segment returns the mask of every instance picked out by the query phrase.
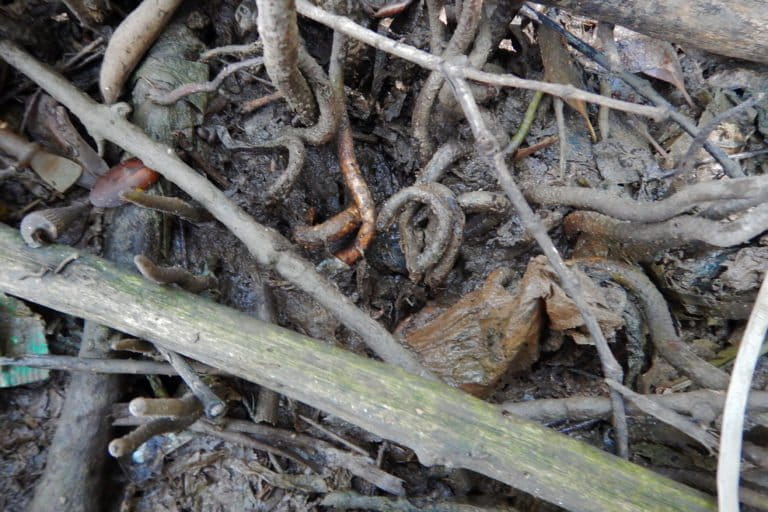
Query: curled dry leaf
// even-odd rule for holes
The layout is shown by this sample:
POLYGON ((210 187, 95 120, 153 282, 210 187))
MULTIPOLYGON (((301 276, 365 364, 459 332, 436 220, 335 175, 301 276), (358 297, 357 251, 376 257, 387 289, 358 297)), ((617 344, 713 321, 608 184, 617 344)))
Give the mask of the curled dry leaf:
MULTIPOLYGON (((583 332, 583 322, 578 309, 561 288, 556 275, 542 255, 530 261, 525 274, 512 294, 505 287, 510 276, 509 270, 500 269, 491 273, 481 288, 464 296, 459 302, 447 309, 428 307, 403 322, 396 332, 417 354, 425 366, 447 382, 479 397, 487 397, 493 390, 495 385, 505 373, 527 370, 539 358, 539 338, 545 326, 569 334, 578 343, 589 343, 589 336, 583 332)), ((610 335, 624 324, 621 316, 622 304, 609 304, 602 290, 577 268, 573 270, 591 307, 606 335, 610 335)))
POLYGON ((126 80, 146 51, 159 35, 166 24, 182 0, 144 0, 136 9, 129 14, 117 28, 111 38, 105 51, 99 79, 101 93, 106 103, 114 103, 120 95, 123 86, 126 80))
MULTIPOLYGON (((538 30, 538 39, 544 70, 544 79, 549 82, 570 85, 580 89, 584 89, 581 71, 571 57, 563 37, 553 30, 545 26, 540 26, 538 30)), ((590 121, 585 100, 565 99, 566 103, 580 114, 585 121, 593 141, 598 140, 590 121)))
POLYGON ((674 85, 683 95, 686 101, 691 107, 695 106, 685 87, 682 70, 675 48, 668 42, 658 40, 619 26, 613 31, 622 65, 628 72, 641 72, 647 75, 674 85))

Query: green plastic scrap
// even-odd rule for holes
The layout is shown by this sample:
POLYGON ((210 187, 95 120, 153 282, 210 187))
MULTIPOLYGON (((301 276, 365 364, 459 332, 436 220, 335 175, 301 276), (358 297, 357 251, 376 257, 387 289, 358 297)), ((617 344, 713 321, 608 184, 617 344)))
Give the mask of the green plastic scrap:
MULTIPOLYGON (((47 342, 45 336, 45 327, 42 318, 30 310, 22 301, 0 293, 0 355, 7 357, 18 357, 26 355, 43 355, 49 353, 47 342)), ((49 374, 49 370, 18 366, 0 366, 0 388, 16 386, 46 379, 49 374)))

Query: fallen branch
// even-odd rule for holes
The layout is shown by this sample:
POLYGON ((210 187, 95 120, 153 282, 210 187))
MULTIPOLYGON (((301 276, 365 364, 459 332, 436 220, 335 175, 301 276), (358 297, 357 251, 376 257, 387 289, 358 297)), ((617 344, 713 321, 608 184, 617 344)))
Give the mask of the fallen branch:
POLYGON ((414 450, 424 465, 445 464, 470 469, 571 510, 613 511, 620 502, 624 510, 714 510, 711 498, 590 446, 512 416, 503 416, 497 407, 458 391, 379 362, 367 359, 184 292, 155 285, 94 256, 82 255, 60 274, 51 274, 35 280, 18 280, 22 276, 68 257, 74 249, 54 245, 39 249, 27 248, 15 230, 0 225, 0 290, 66 313, 100 322, 282 393, 414 450), (590 479, 581 478, 588 468, 590 479))
POLYGON ((358 308, 330 281, 315 270, 312 264, 294 253, 291 244, 275 230, 259 224, 212 184, 176 156, 172 148, 152 140, 141 130, 109 107, 95 102, 63 78, 9 41, 0 40, 0 57, 29 77, 76 115, 92 135, 97 135, 116 144, 142 160, 144 164, 160 172, 208 210, 244 243, 258 263, 273 270, 315 299, 364 340, 373 351, 385 361, 419 375, 429 375, 412 354, 399 344, 385 328, 358 308))

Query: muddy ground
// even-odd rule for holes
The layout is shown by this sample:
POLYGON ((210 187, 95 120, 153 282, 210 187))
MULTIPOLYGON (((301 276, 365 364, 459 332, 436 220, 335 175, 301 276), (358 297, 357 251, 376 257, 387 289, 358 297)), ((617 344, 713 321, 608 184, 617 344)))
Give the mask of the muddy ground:
MULTIPOLYGON (((275 92, 262 66, 233 74, 201 105, 187 106, 188 124, 170 128, 170 137, 183 159, 210 179, 259 222, 291 238, 296 227, 320 223, 342 210, 352 201, 341 177, 335 144, 308 145, 301 175, 289 191, 267 204, 263 194, 289 161, 282 149, 229 150, 217 134, 222 126, 235 141, 252 144, 270 141, 300 122, 283 101, 273 101, 244 114, 242 104, 275 92)), ((335 490, 381 495, 373 485, 339 468, 327 471, 323 489, 303 487, 296 477, 307 471, 295 462, 209 435, 184 432, 161 436, 148 443, 143 458, 111 460, 103 481, 109 510, 322 510, 323 496, 335 490)), ((433 286, 411 278, 397 225, 379 232, 363 258, 350 266, 339 265, 332 254, 352 243, 355 233, 320 247, 297 249, 361 308, 392 331, 405 332, 432 323, 437 315, 480 288, 494 269, 507 269, 504 289, 515 295, 532 259, 541 253, 509 205, 500 211, 467 211, 460 250, 446 277, 433 286)), ((657 122, 613 111, 611 139, 594 142, 579 112, 565 106, 565 133, 558 130, 552 99, 545 96, 522 146, 527 147, 557 135, 567 140, 563 175, 557 141, 514 163, 514 177, 525 189, 542 185, 568 185, 605 190, 644 201, 660 200, 694 183, 723 178, 723 170, 701 150, 691 171, 675 173, 692 139, 669 121, 657 122), (649 141, 652 137, 667 154, 660 154, 649 141)), ((564 257, 614 257, 642 268, 664 295, 681 337, 700 357, 710 360, 738 341, 763 275, 768 254, 764 238, 718 248, 699 243, 655 251, 652 257, 632 258, 637 247, 620 247, 606 237, 585 241, 563 230, 563 218, 574 210, 566 206, 534 206, 564 257)), ((279 325, 371 357, 363 341, 295 286, 258 266, 235 236, 217 222, 195 224, 167 216, 155 255, 158 261, 217 277, 217 286, 206 294, 222 304, 256 315, 270 307, 279 325)), ((353 41, 347 47, 344 82, 355 152, 376 206, 380 208, 396 192, 413 184, 424 165, 411 132, 411 113, 428 71, 353 41)), ((338 443, 300 418, 305 415, 378 458, 382 469, 404 480, 407 498, 529 510, 559 509, 469 471, 422 467, 413 453, 314 409, 282 397, 275 426, 338 443)), ((491 370, 478 393, 493 403, 607 394, 598 357, 582 325, 553 329, 555 311, 544 312, 529 359, 491 370)), ((48 380, 0 390, 0 509, 25 510, 45 465, 46 453, 66 391, 67 374, 53 371, 48 380)), ((675 45, 689 105, 681 88, 652 77, 652 85, 680 111, 702 123, 757 93, 768 79, 765 67, 675 45)), ((626 376, 625 384, 646 393, 671 392, 682 376, 657 356, 648 338, 648 326, 635 297, 605 274, 589 272, 605 310, 617 319, 606 333, 626 376)), ((86 28, 65 2, 4 2, 0 11, 31 30, 18 41, 42 61, 59 66, 98 37, 105 37, 133 7, 131 2, 114 2, 101 21, 86 28)), ((256 41, 255 2, 213 1, 182 5, 159 44, 177 45, 169 55, 196 62, 202 49, 256 41)), ((453 140, 469 148, 446 168, 440 181, 455 196, 474 191, 500 191, 492 167, 474 151, 471 131, 454 102, 437 101, 429 118, 429 133, 436 147, 453 140)), ((716 459, 657 422, 642 416, 630 421, 631 460, 646 466, 699 474, 711 480, 716 459)), ((535 25, 524 17, 508 18, 491 27, 500 33, 484 67, 538 80, 545 76, 535 25)), ((27 170, 0 178, 0 219, 15 227, 29 209, 70 204, 89 195, 77 186, 60 195, 27 170)), ((0 61, 0 114, 15 131, 24 121, 29 138, 38 139, 34 113, 40 95, 36 87, 0 61)), ((534 92, 485 86, 477 94, 492 132, 505 143, 519 128, 534 92)), ((357 22, 420 48, 428 48, 430 35, 424 3, 418 1, 384 24, 357 5, 336 5, 357 22)), ((764 150, 768 115, 764 101, 720 126, 716 142, 732 154, 764 150)), ((121 215, 110 209, 94 209, 57 241, 98 253, 114 243, 121 215)), ((42 318, 51 354, 76 355, 83 322, 29 303, 42 318)), ((608 451, 616 451, 614 432, 607 416, 584 421, 554 420, 549 426, 608 451)), ((95 98, 103 45, 97 45, 64 74, 95 98)), ((310 54, 326 69, 330 58, 332 30, 300 17, 299 28, 310 54)), ((124 378, 121 403, 165 389, 172 396, 181 386, 176 378, 124 378)), ((230 418, 251 419, 259 387, 234 379, 226 383, 240 398, 230 405, 230 418)), ((573 50, 568 54, 586 89, 598 92, 604 73, 573 50)), ((551 10, 564 27, 596 45, 596 22, 551 10)), ((747 177, 768 172, 766 154, 739 160, 747 177)), ((238 57, 225 54, 206 62, 210 77, 238 57)), ((130 80, 125 97, 141 112, 140 84, 130 80)), ((489 309, 488 322, 497 321, 491 296, 481 295, 474 307, 489 309)), ((120 149, 110 145, 103 159, 111 166, 123 159, 120 149)), ((637 95, 617 85, 610 94, 639 102, 637 95)), ((766 375, 761 361, 753 387, 764 390, 766 375)), ((190 199, 166 181, 162 193, 190 199)), ((593 104, 586 111, 597 130, 598 109, 593 104)), ((759 426, 748 435, 758 445, 764 440, 759 426)), ((427 357, 454 361, 450 349, 427 357)), ((449 32, 455 26, 450 1, 447 10, 449 32)), ((419 227, 429 230, 424 214, 419 227)), ((751 488, 761 490, 758 477, 751 488)))

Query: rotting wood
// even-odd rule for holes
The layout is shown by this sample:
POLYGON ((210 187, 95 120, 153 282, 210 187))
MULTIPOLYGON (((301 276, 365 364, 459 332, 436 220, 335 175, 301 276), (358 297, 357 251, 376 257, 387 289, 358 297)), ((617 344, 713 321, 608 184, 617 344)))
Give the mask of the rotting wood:
POLYGON ((638 32, 660 39, 685 45, 693 45, 717 54, 768 63, 768 8, 763 0, 680 0, 671 2, 666 0, 533 0, 534 2, 558 7, 577 14, 627 27, 638 32))
POLYGON ((476 471, 570 510, 683 510, 688 511, 715 510, 710 497, 630 463, 516 417, 502 415, 499 408, 436 382, 420 378, 394 367, 363 358, 179 290, 160 287, 94 256, 83 255, 61 273, 32 280, 18 280, 22 276, 65 258, 75 250, 56 245, 34 250, 25 246, 16 230, 0 225, 0 290, 60 311, 102 323, 275 390, 413 449, 425 465, 448 464, 476 471), (589 470, 590 479, 582 477, 589 470))

